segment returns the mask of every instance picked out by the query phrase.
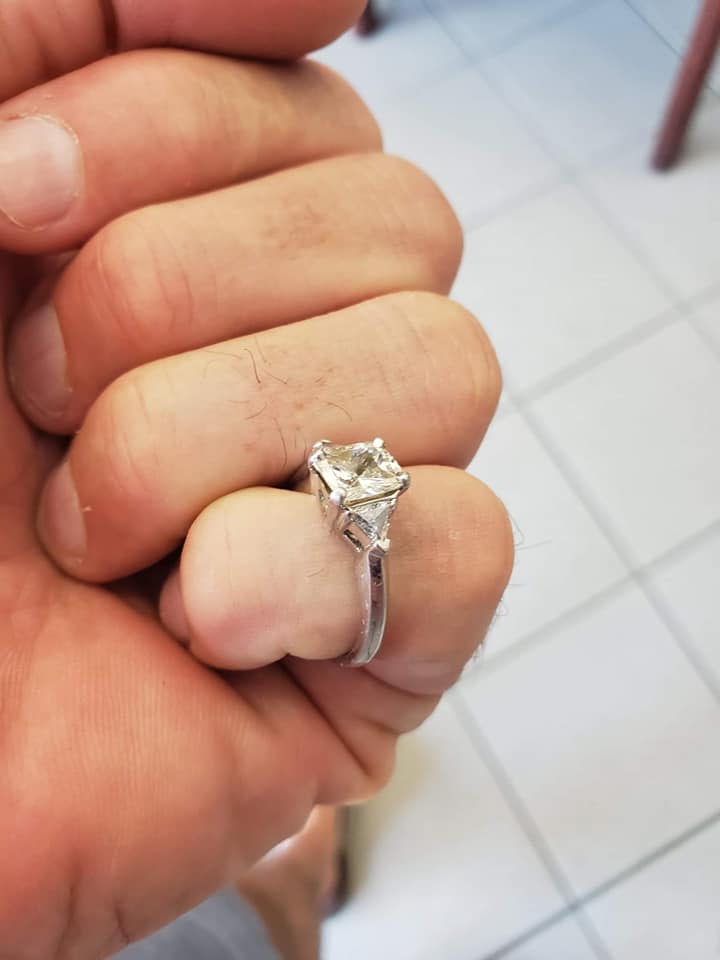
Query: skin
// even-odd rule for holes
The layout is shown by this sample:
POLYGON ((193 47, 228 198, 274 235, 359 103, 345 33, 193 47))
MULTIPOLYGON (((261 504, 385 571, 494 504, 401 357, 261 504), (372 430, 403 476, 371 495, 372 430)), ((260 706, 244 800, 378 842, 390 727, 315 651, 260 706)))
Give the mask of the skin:
POLYGON ((60 17, 40 17, 40 2, 17 2, 1 35, 17 68, 0 76, 5 118, 51 104, 54 117, 74 130, 83 155, 84 185, 68 212, 39 231, 0 220, 0 312, 5 376, 0 377, 0 752, 0 938, 3 960, 90 960, 106 956, 190 908, 300 828, 315 805, 357 801, 374 793, 390 775, 395 739, 424 720, 477 645, 502 594, 512 564, 512 537, 503 507, 488 489, 461 472, 490 422, 501 381, 492 349, 475 319, 444 297, 460 258, 458 225, 436 188, 413 167, 379 155, 376 124, 346 85, 319 67, 245 66, 195 51, 132 51, 102 62, 110 37, 123 49, 169 41, 239 55, 287 57, 322 42, 356 16, 359 4, 337 3, 328 21, 325 3, 273 0, 279 29, 264 3, 194 3, 116 4, 113 31, 88 0, 59 6, 75 27, 73 51, 61 42, 60 17), (313 524, 313 501, 291 483, 313 439, 355 440, 379 434, 415 477, 393 524, 396 600, 383 653, 367 668, 347 671, 329 659, 349 647, 356 627, 352 557, 313 524), (30 317, 49 299, 58 318, 68 357, 64 371, 48 364, 30 317), (154 109, 138 118, 121 111, 137 78, 167 83, 154 109), (122 117, 113 135, 132 162, 118 163, 90 117, 103 111, 122 117), (317 623, 318 578, 298 553, 301 544, 319 556, 323 590, 337 614, 317 623), (152 567, 184 542, 179 569, 152 567), (74 503, 83 528, 68 547, 68 521, 74 503), (228 129, 242 149, 224 151, 228 129), (215 615, 207 607, 208 588, 216 591, 215 615), (354 201, 339 209, 333 200, 350 193, 354 201), (206 82, 199 102, 187 93, 206 82), (57 254, 83 248, 70 262, 57 254), (212 559, 211 586, 201 577, 212 559))

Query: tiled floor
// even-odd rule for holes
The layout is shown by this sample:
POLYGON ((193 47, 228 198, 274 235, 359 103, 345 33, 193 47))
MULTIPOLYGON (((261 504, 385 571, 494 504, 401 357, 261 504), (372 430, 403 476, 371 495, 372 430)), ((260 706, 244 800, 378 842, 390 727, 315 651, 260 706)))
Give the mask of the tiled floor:
POLYGON ((321 55, 363 91, 383 123, 388 147, 428 169, 454 202, 468 231, 466 257, 454 294, 478 314, 497 345, 505 372, 506 392, 500 414, 471 468, 503 497, 516 525, 517 566, 485 652, 429 724, 401 744, 397 775, 388 789, 358 816, 355 844, 356 895, 346 910, 326 927, 325 960, 716 960, 720 954, 720 379, 720 94, 716 69, 681 166, 669 176, 652 175, 646 165, 649 143, 699 0, 398 0, 390 26, 369 41, 348 35, 321 55))

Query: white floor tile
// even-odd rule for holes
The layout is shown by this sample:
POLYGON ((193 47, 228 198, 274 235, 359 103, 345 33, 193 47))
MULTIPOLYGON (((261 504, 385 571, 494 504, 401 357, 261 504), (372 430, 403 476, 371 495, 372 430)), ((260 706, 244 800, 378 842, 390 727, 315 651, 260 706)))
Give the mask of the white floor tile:
MULTIPOLYGON (((686 53, 690 39, 701 5, 701 0, 644 0, 630 0, 631 5, 681 56, 686 53)), ((711 83, 716 90, 720 81, 720 63, 712 73, 711 83)))
POLYGON ((568 919, 555 925, 518 947, 503 956, 503 960, 596 960, 596 955, 589 945, 577 922, 573 919, 568 919))
POLYGON ((611 217, 631 238, 679 297, 688 298, 717 282, 720 274, 720 108, 715 103, 708 103, 699 111, 687 141, 686 151, 675 169, 665 174, 654 173, 648 166, 649 144, 639 144, 586 172, 582 182, 606 209, 611 217))
POLYGON ((326 48, 313 56, 334 69, 349 81, 374 110, 400 94, 417 89, 425 81, 434 81, 457 66, 466 62, 466 57, 433 17, 427 11, 420 0, 401 0, 388 9, 388 17, 381 30, 369 37, 360 36, 354 31, 350 31, 326 48))
POLYGON ((536 401, 532 407, 547 433, 562 450, 586 490, 604 514, 634 565, 645 565, 720 518, 720 458, 717 451, 720 434, 720 362, 688 322, 680 322, 666 328, 536 401))
POLYGON ((464 220, 480 218, 518 196, 558 177, 558 167, 526 132, 511 111, 472 68, 467 67, 440 81, 429 84, 414 96, 383 105, 377 112, 385 135, 386 149, 414 161, 434 177, 464 220))
POLYGON ((475 313, 490 333, 503 366, 509 388, 522 393, 639 325, 665 312, 670 302, 649 273, 622 244, 575 187, 566 185, 515 208, 472 231, 467 238, 465 256, 454 294, 475 313))
POLYGON ((390 786, 363 811, 354 842, 358 882, 346 909, 327 925, 326 960, 366 960, 371 957, 413 960, 474 960, 496 949, 562 906, 560 898, 483 764, 478 758, 450 705, 445 703, 422 730, 400 742, 397 772, 390 786))
POLYGON ((558 155, 576 166, 641 132, 655 126, 663 109, 678 58, 657 35, 621 0, 600 0, 565 18, 486 62, 485 67, 502 87, 508 97, 542 133, 558 155))
POLYGON ((720 686, 720 614, 718 606, 718 586, 720 582, 720 531, 713 536, 706 537, 691 550, 684 550, 680 556, 659 565, 652 570, 651 578, 669 605, 673 616, 697 651, 704 664, 713 672, 716 683, 720 686))
POLYGON ((469 470, 492 488, 503 501, 516 527, 516 556, 515 567, 499 613, 486 642, 486 656, 490 657, 624 578, 626 571, 613 550, 519 414, 511 412, 493 425, 469 470))
POLYGON ((522 37, 544 22, 568 9, 579 5, 577 0, 486 0, 427 0, 428 5, 460 47, 474 58, 480 58, 522 37))
POLYGON ((637 960, 647 958, 654 960, 716 960, 720 954, 720 824, 698 835, 590 905, 587 910, 615 960, 637 960))
POLYGON ((720 299, 717 299, 695 311, 694 322, 702 331, 705 335, 715 346, 720 355, 720 299))
POLYGON ((554 637, 529 649, 495 670, 487 670, 463 686, 463 694, 476 719, 577 895, 583 895, 720 809, 720 708, 687 662, 676 643, 637 587, 629 586, 557 630, 554 637))
POLYGON ((631 4, 668 42, 679 52, 684 49, 687 43, 700 6, 700 2, 688 2, 688 0, 630 0, 631 4))

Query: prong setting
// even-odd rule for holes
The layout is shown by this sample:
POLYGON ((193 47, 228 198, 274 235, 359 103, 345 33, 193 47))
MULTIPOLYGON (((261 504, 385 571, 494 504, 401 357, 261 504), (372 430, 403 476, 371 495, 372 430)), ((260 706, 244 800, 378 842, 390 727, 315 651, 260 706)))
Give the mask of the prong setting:
POLYGON ((387 598, 385 563, 391 544, 388 534, 389 524, 400 497, 410 485, 410 474, 402 468, 386 448, 384 440, 378 437, 368 442, 337 444, 322 440, 314 444, 307 462, 311 474, 312 488, 322 508, 327 526, 337 535, 341 535, 357 555, 361 578, 364 615, 358 640, 340 663, 351 666, 358 666, 369 662, 380 648, 385 627, 387 598))

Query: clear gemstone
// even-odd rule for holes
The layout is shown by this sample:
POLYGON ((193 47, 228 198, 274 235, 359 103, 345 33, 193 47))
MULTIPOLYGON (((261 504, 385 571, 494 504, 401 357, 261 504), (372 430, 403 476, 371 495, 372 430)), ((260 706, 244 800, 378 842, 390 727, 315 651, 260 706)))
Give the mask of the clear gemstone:
POLYGON ((330 493, 341 493, 343 498, 343 509, 348 522, 346 536, 359 547, 363 542, 373 544, 386 538, 391 517, 397 505, 398 496, 406 487, 406 475, 398 463, 385 448, 374 443, 360 443, 337 445, 325 442, 317 448, 310 461, 313 470, 321 480, 318 491, 321 505, 327 510, 330 493))
POLYGON ((388 532, 390 519, 397 503, 397 495, 387 499, 359 504, 352 508, 352 517, 361 525, 366 525, 367 532, 370 537, 377 540, 385 539, 388 532))
POLYGON ((346 505, 351 506, 371 499, 398 494, 403 488, 402 469, 389 452, 370 443, 356 443, 347 445, 326 444, 319 451, 316 462, 317 467, 331 491, 338 490, 344 494, 346 505))

